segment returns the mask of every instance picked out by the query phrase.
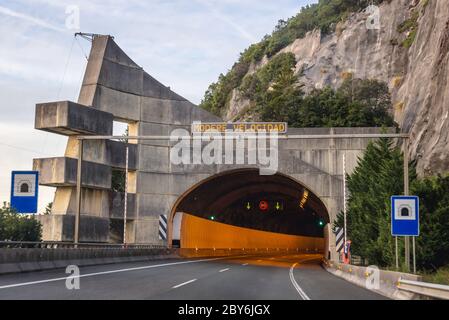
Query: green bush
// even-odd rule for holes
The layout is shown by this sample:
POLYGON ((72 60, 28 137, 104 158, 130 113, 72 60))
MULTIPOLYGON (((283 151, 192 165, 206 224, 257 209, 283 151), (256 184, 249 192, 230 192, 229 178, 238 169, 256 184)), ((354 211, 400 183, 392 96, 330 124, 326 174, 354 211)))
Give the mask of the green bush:
POLYGON ((414 42, 415 39, 417 34, 418 28, 418 24, 419 12, 418 10, 414 10, 411 15, 412 16, 408 19, 407 19, 398 26, 397 30, 399 33, 403 33, 408 32, 408 34, 406 38, 402 41, 401 45, 406 48, 410 48, 414 42))
POLYGON ((449 285, 449 266, 445 266, 432 273, 428 273, 426 272, 423 276, 423 281, 433 283, 445 285, 449 285))
POLYGON ((338 90, 334 90, 329 87, 319 90, 315 90, 305 97, 301 89, 296 84, 292 75, 284 72, 282 77, 278 77, 284 81, 278 81, 279 86, 267 91, 263 98, 257 100, 259 112, 263 121, 287 121, 291 127, 392 127, 396 125, 392 117, 388 112, 391 108, 391 98, 386 84, 373 80, 347 79, 338 90))
POLYGON ((0 241, 41 241, 41 224, 32 216, 28 216, 19 214, 5 203, 4 203, 2 208, 0 208, 0 241))

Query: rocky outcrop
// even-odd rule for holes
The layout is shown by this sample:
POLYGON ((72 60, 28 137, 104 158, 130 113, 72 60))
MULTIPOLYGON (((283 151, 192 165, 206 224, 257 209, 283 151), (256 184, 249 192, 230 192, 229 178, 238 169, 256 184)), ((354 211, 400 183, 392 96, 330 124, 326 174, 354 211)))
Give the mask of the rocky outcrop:
MULTIPOLYGON (((338 24, 333 34, 323 36, 319 30, 308 33, 304 38, 298 39, 280 52, 292 52, 297 59, 296 72, 300 83, 304 85, 305 91, 326 86, 338 87, 348 77, 375 79, 386 82, 389 86, 392 97, 394 118, 404 132, 410 132, 412 137, 410 148, 411 156, 418 160, 418 172, 423 175, 449 171, 449 26, 449 8, 447 0, 386 0, 379 8, 380 26, 376 28, 369 24, 373 11, 367 10, 350 15, 346 21, 338 24), (406 21, 410 27, 399 28, 406 21)), ((250 108, 250 102, 241 97, 238 90, 234 90, 227 114, 228 119, 235 119, 241 116, 246 117, 250 108)), ((269 60, 265 57, 259 64, 251 67, 250 72, 266 64, 269 60)))

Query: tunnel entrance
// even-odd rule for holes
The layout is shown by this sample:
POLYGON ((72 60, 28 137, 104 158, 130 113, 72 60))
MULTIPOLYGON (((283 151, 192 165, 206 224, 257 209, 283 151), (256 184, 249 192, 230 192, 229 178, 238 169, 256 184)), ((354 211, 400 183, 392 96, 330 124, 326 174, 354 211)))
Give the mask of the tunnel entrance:
POLYGON ((267 176, 260 175, 258 169, 243 169, 225 172, 214 176, 203 181, 194 186, 178 199, 173 208, 169 221, 169 243, 177 247, 187 248, 254 247, 299 247, 303 246, 324 248, 325 227, 329 222, 329 216, 326 208, 322 201, 310 190, 305 186, 292 178, 282 174, 267 176))

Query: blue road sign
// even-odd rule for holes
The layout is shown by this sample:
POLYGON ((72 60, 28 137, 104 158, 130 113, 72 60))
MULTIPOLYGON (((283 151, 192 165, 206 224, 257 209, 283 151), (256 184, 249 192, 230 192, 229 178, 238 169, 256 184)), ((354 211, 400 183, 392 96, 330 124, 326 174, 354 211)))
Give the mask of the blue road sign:
POLYGON ((419 198, 415 196, 391 196, 391 232, 393 236, 419 236, 419 198))
POLYGON ((37 213, 38 193, 38 171, 12 171, 11 188, 11 197, 10 201, 11 207, 15 209, 18 213, 37 213))

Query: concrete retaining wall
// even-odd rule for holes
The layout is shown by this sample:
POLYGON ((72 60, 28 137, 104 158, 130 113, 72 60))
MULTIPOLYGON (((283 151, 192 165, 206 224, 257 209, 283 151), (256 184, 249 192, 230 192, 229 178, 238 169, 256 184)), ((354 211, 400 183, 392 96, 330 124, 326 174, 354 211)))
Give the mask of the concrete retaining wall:
MULTIPOLYGON (((415 281, 421 281, 421 276, 405 273, 381 270, 379 271, 379 289, 371 289, 371 290, 389 298, 397 300, 410 300, 419 299, 418 295, 398 289, 398 283, 399 279, 415 281)), ((362 267, 351 265, 347 265, 330 261, 325 261, 323 264, 324 268, 329 272, 335 275, 357 285, 368 289, 367 284, 369 278, 373 277, 372 272, 368 267, 362 267)))
POLYGON ((0 274, 11 273, 36 271, 63 268, 69 265, 85 266, 140 261, 145 261, 172 258, 179 258, 178 249, 138 249, 108 248, 89 248, 69 249, 63 248, 59 249, 29 248, 5 248, 0 250, 0 274))
POLYGON ((128 249, 118 248, 80 248, 76 249, 60 248, 56 249, 38 248, 2 248, 0 251, 0 274, 26 272, 65 268, 69 265, 85 266, 142 261, 149 261, 163 259, 186 258, 225 257, 227 256, 267 255, 293 253, 298 251, 289 249, 271 249, 267 250, 255 249, 224 249, 220 248, 214 249, 171 249, 167 248, 163 249, 148 249, 132 248, 128 249))

